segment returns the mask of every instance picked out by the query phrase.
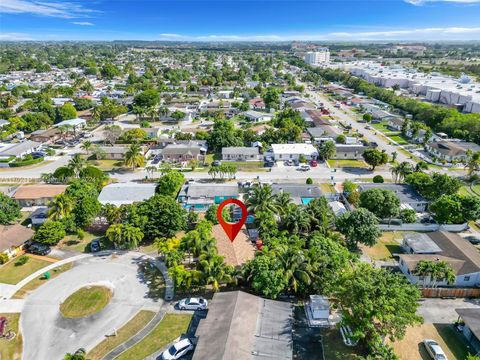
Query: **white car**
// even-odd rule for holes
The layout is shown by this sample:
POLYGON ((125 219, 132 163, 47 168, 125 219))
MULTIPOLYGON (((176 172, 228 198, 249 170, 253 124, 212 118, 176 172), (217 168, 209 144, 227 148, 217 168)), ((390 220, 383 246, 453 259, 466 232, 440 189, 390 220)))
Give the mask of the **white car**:
POLYGON ((162 353, 162 359, 167 360, 174 360, 179 359, 183 356, 189 352, 193 350, 194 346, 193 345, 189 339, 184 339, 175 343, 162 353))
POLYGON ((439 344, 435 341, 431 339, 426 339, 422 341, 430 357, 435 360, 448 360, 447 357, 442 349, 439 344))
POLYGON ((191 298, 187 298, 183 299, 178 302, 178 306, 180 310, 204 310, 207 308, 208 304, 207 300, 206 300, 202 298, 197 298, 193 297, 191 298))
POLYGON ((300 171, 308 171, 310 170, 310 166, 305 164, 304 164, 298 167, 299 172, 300 171))

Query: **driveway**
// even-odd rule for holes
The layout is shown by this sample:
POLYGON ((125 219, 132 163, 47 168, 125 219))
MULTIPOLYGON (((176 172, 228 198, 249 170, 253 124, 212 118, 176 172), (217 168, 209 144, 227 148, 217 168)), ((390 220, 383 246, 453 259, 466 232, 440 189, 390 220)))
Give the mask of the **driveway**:
POLYGON ((78 261, 73 269, 62 274, 31 293, 25 302, 21 318, 21 327, 24 337, 23 359, 46 359, 61 360, 67 352, 73 352, 82 347, 88 351, 104 339, 105 335, 112 334, 115 330, 120 328, 136 314, 142 308, 158 311, 162 304, 162 300, 155 301, 147 297, 149 290, 139 271, 138 262, 144 259, 137 253, 128 253, 121 255, 89 257, 78 261), (91 284, 104 284, 113 288, 113 297, 109 304, 100 312, 87 318, 77 319, 66 319, 59 313, 59 305, 71 294, 80 288, 91 284))
POLYGON ((458 319, 458 315, 455 311, 455 309, 462 308, 475 308, 480 309, 480 299, 447 299, 429 298, 422 301, 418 313, 424 317, 424 323, 442 324, 453 323, 458 319))

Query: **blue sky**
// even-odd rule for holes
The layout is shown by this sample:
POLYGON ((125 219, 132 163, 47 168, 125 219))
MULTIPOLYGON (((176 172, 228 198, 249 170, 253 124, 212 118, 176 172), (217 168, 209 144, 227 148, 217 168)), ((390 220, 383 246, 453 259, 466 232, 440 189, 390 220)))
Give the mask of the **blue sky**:
POLYGON ((0 40, 177 40, 200 41, 284 41, 297 40, 340 41, 373 40, 480 40, 480 0, 372 0, 368 1, 354 0, 312 0, 308 1, 272 0, 255 1, 249 0, 186 1, 182 0, 88 0, 78 1, 26 0, 0 0, 0 40))

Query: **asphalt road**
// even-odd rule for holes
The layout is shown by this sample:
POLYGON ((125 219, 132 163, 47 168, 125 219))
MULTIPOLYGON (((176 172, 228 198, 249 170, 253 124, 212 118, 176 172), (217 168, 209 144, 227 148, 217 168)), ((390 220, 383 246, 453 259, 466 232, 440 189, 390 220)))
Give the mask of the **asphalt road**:
POLYGON ((67 352, 73 352, 82 347, 88 351, 104 339, 105 335, 112 334, 115 329, 119 329, 141 309, 145 308, 157 311, 163 303, 162 299, 157 301, 147 298, 148 287, 139 273, 137 264, 140 259, 138 253, 128 253, 121 255, 99 257, 91 257, 81 260, 69 271, 61 275, 40 287, 29 295, 25 302, 21 318, 21 327, 24 338, 23 360, 44 359, 61 360, 67 352), (80 319, 66 319, 59 313, 59 305, 71 294, 80 288, 94 284, 102 284, 113 289, 113 297, 108 305, 102 311, 89 317, 80 319))

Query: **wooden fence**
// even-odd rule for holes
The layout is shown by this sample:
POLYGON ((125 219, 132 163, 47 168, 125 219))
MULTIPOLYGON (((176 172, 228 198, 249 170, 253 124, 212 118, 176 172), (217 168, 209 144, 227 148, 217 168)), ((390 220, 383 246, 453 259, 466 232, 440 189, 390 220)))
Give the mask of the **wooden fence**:
POLYGON ((421 289, 422 297, 429 298, 480 298, 480 288, 424 288, 421 289))

